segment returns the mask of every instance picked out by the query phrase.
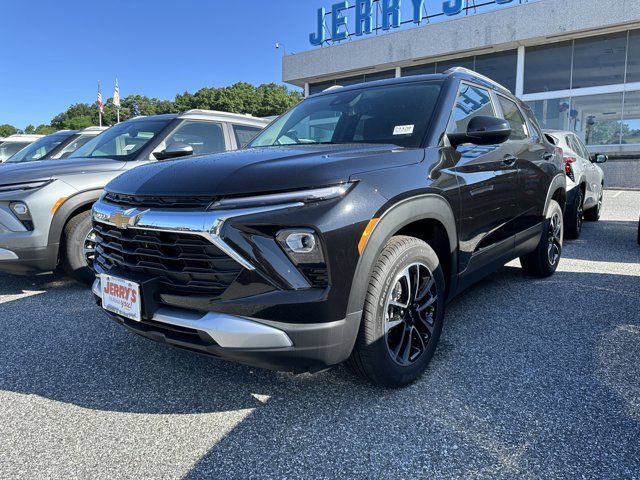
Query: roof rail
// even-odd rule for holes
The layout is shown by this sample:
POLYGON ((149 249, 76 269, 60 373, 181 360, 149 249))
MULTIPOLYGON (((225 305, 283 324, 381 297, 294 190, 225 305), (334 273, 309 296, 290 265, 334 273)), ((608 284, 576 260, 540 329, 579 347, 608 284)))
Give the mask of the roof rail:
POLYGON ((248 113, 234 113, 221 111, 217 111, 204 109, 189 109, 181 114, 200 114, 219 115, 239 117, 244 116, 244 117, 257 118, 252 115, 248 113))
POLYGON ((510 92, 508 88, 490 78, 478 73, 473 70, 467 68, 461 67, 453 67, 443 72, 446 74, 462 73, 474 76, 484 81, 489 84, 493 85, 502 89, 508 92, 510 92))
POLYGON ((337 85, 334 85, 327 88, 322 91, 324 94, 324 92, 328 92, 344 88, 344 86, 335 84, 337 85))

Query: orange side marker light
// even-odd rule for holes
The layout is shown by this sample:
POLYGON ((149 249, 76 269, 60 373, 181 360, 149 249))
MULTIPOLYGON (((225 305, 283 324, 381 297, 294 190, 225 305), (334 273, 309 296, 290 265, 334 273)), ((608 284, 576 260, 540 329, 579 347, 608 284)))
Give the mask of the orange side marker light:
POLYGON ((372 218, 368 223, 362 234, 361 238, 358 245, 358 250, 360 255, 361 255, 365 247, 370 236, 378 222, 380 218, 372 218))

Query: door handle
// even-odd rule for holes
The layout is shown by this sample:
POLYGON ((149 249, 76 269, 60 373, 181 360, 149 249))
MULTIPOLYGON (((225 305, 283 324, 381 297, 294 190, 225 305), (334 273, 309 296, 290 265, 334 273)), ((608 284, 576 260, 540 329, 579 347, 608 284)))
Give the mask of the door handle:
POLYGON ((512 154, 508 154, 503 157, 503 161, 502 162, 504 165, 511 166, 515 164, 517 160, 517 156, 516 156, 512 154))
POLYGON ((546 152, 548 153, 543 154, 542 158, 547 161, 552 159, 554 155, 552 153, 546 152))

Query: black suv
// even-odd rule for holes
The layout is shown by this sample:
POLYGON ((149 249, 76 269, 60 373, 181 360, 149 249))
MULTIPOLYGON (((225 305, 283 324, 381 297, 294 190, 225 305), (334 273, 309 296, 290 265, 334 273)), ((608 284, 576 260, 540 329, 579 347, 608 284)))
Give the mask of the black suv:
POLYGON ((418 378, 430 361, 440 336, 446 303, 460 291, 518 256, 526 273, 542 277, 553 275, 561 256, 566 180, 561 157, 544 137, 530 109, 494 81, 458 67, 443 74, 395 79, 335 89, 310 97, 272 123, 246 149, 231 153, 143 166, 113 180, 93 208, 96 242, 94 296, 111 317, 131 330, 150 339, 252 365, 295 372, 316 371, 347 360, 354 370, 377 384, 400 387, 418 378))

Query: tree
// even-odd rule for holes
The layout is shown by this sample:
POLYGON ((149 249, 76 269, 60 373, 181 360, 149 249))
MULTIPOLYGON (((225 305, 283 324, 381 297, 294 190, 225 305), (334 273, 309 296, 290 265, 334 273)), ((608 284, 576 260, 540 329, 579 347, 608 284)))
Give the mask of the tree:
POLYGON ((35 134, 36 128, 31 124, 26 127, 25 126, 24 133, 27 134, 35 134))
POLYGON ((48 135, 55 132, 57 130, 56 129, 48 125, 41 124, 35 129, 35 133, 37 134, 44 135, 48 135))
POLYGON ((2 124, 4 125, 0 125, 0 137, 4 138, 14 134, 18 133, 18 129, 15 127, 11 125, 7 124, 2 124))
MULTIPOLYGON (((291 91, 285 86, 274 84, 264 84, 257 87, 245 82, 239 82, 230 86, 217 88, 205 87, 194 93, 186 92, 177 95, 173 101, 147 97, 143 95, 130 95, 121 99, 120 120, 124 121, 133 117, 136 111, 141 115, 151 115, 183 112, 192 109, 204 109, 238 113, 246 113, 261 117, 281 114, 302 100, 302 94, 298 91, 291 91)), ((99 124, 99 112, 96 104, 76 103, 53 118, 50 125, 41 125, 36 128, 32 125, 28 125, 29 132, 46 134, 57 130, 66 129, 76 130, 99 124)), ((103 125, 108 126, 116 123, 118 113, 110 98, 105 103, 102 118, 103 125)), ((0 129, 0 137, 19 131, 10 125, 2 125, 0 129)))

